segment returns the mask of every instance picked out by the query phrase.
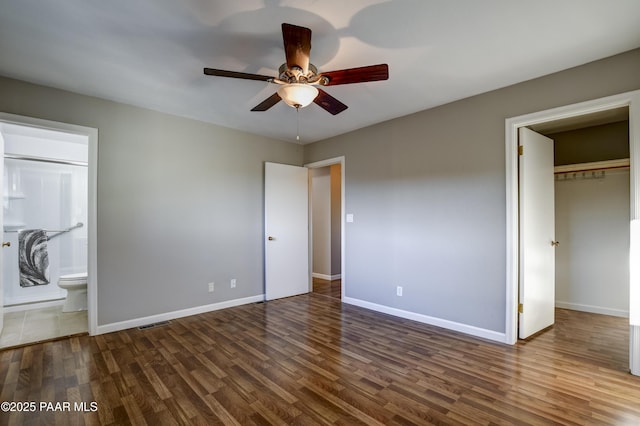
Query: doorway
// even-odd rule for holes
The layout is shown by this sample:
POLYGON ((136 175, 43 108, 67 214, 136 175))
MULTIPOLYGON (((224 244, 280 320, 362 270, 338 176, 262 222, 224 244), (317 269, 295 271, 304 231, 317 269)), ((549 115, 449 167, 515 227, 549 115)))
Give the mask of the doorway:
POLYGON ((309 169, 310 195, 310 240, 311 292, 339 299, 343 298, 345 294, 344 265, 344 188, 345 184, 344 175, 344 156, 305 165, 309 169))
POLYGON ((310 169, 310 193, 311 254, 312 288, 315 293, 339 299, 341 298, 341 249, 340 245, 341 237, 341 164, 334 164, 329 166, 314 168, 310 169))
POLYGON ((597 121, 593 116, 587 117, 586 128, 580 123, 570 123, 564 126, 562 122, 534 126, 536 131, 554 140, 555 152, 555 240, 559 242, 555 250, 556 270, 555 307, 629 318, 629 246, 630 224, 629 209, 630 203, 629 136, 628 107, 607 112, 607 117, 597 121))
MULTIPOLYGON (((518 277, 519 273, 518 258, 518 219, 519 215, 518 206, 518 128, 570 119, 581 120, 590 115, 602 115, 623 108, 629 108, 629 141, 631 157, 630 161, 631 173, 630 191, 631 205, 630 217, 632 222, 639 217, 640 209, 635 200, 639 199, 640 186, 634 169, 640 149, 640 90, 596 100, 512 118, 506 120, 506 148, 507 230, 507 271, 505 333, 505 343, 515 344, 517 336, 518 296, 518 277)), ((637 292, 638 283, 631 279, 630 284, 630 354, 629 358, 632 374, 640 375, 640 328, 634 319, 637 307, 634 296, 637 292)), ((633 233, 630 237, 633 245, 633 233)))
POLYGON ((519 128, 520 194, 520 257, 519 338, 524 339, 553 325, 555 308, 572 309, 592 313, 628 317, 629 295, 629 131, 628 111, 626 107, 600 113, 526 127, 519 128))
POLYGON ((1 265, 0 290, 4 300, 0 304, 2 346, 6 347, 85 332, 95 334, 97 326, 97 302, 95 273, 96 257, 96 197, 97 129, 7 114, 0 114, 0 129, 3 176, 2 190, 4 203, 2 223, 4 242, 1 265), (86 293, 83 298, 77 291, 69 299, 68 291, 57 286, 61 277, 66 277, 65 287, 76 291, 81 277, 86 283, 86 293), (29 251, 28 241, 36 242, 39 251, 29 251), (71 277, 76 288, 69 287, 71 277))

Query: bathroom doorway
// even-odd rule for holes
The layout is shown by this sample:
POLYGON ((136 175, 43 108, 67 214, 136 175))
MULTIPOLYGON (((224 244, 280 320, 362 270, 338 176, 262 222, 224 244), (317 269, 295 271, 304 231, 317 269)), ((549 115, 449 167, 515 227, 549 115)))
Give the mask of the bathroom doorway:
POLYGON ((95 199, 93 193, 95 176, 90 169, 92 132, 87 132, 82 128, 20 117, 2 115, 0 119, 0 136, 4 146, 2 184, 3 206, 3 241, 0 291, 2 295, 2 329, 0 333, 0 348, 14 346, 66 336, 89 332, 92 312, 88 289, 91 252, 94 248, 90 236, 96 231, 91 219, 96 215, 90 199, 95 199))

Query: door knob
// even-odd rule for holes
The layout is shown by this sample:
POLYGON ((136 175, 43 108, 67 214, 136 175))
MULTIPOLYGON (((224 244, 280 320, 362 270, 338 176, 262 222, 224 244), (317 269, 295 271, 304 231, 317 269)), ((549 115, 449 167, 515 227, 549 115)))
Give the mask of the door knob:
POLYGON ((11 242, 3 242, 2 245, 2 247, 9 247, 11 246, 11 242))
POLYGON ((555 247, 559 246, 559 241, 552 240, 551 243, 552 246, 555 247))
POLYGON ((270 237, 269 235, 268 240, 271 241, 275 240, 275 238, 271 236, 270 237))

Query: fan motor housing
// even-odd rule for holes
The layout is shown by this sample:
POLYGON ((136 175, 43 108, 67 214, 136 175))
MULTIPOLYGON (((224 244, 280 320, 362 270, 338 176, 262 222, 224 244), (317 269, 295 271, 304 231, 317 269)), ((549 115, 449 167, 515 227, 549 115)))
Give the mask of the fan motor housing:
POLYGON ((284 84, 301 83, 326 85, 329 80, 325 77, 318 76, 317 67, 310 63, 308 66, 308 70, 306 74, 303 74, 302 69, 298 67, 289 68, 285 62, 279 68, 279 80, 284 84))

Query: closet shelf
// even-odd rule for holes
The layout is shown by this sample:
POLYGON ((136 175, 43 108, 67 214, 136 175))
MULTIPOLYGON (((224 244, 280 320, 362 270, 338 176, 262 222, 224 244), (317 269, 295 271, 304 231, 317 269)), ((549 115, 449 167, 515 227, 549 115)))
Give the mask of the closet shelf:
POLYGON ((628 169, 630 166, 630 158, 610 160, 594 162, 573 164, 557 166, 554 167, 554 174, 570 173, 606 170, 621 169, 628 169))

